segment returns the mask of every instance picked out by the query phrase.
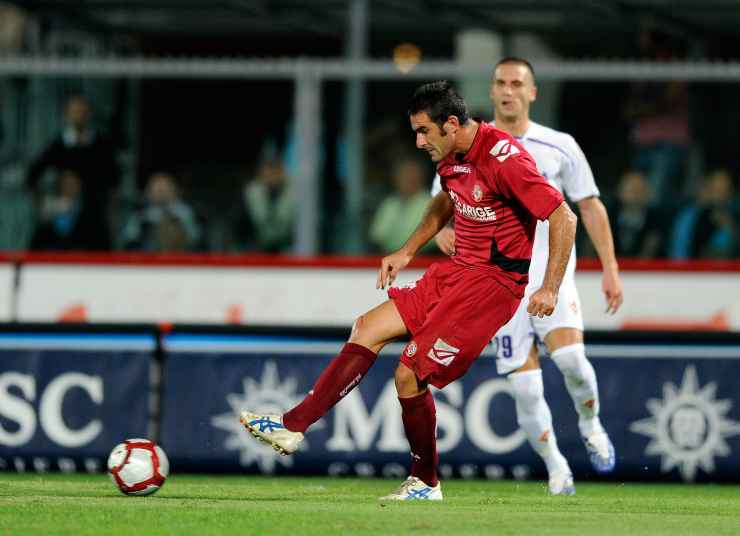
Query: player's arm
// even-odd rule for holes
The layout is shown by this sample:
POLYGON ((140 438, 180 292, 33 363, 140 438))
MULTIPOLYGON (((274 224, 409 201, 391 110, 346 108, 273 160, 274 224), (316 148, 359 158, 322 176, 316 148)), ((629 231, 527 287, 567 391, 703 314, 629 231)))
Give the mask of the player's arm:
POLYGON ((448 193, 443 191, 431 199, 420 224, 401 248, 397 251, 383 258, 381 262, 376 284, 376 288, 383 289, 392 284, 400 270, 407 266, 418 250, 437 234, 442 227, 448 222, 453 212, 453 203, 448 193))
POLYGON ((542 286, 531 296, 527 311, 532 315, 541 317, 551 315, 557 303, 558 292, 563 279, 574 243, 577 221, 577 217, 564 201, 548 216, 549 228, 549 250, 548 261, 542 286))
POLYGON ((616 312, 623 303, 623 289, 614 249, 613 237, 610 226, 607 211, 604 205, 598 197, 592 196, 577 202, 582 222, 602 264, 603 274, 602 288, 607 302, 607 312, 612 314, 616 312))
POLYGON ((455 246, 455 235, 453 223, 452 219, 439 231, 435 237, 435 241, 442 252, 447 255, 452 256, 456 255, 455 246))
POLYGON ((557 302, 558 291, 563 278, 574 243, 577 220, 575 215, 565 202, 563 196, 543 178, 537 169, 535 162, 528 153, 522 151, 507 159, 504 164, 497 168, 498 183, 504 194, 515 199, 533 216, 540 220, 547 220, 549 224, 549 255, 542 287, 531 295, 527 311, 531 314, 541 317, 551 315, 557 302))
POLYGON ((614 250, 613 238, 606 209, 598 196, 599 192, 594 179, 592 171, 584 153, 575 140, 571 136, 567 136, 563 142, 571 156, 568 160, 569 165, 565 166, 563 172, 563 186, 569 197, 577 203, 582 221, 589 237, 595 248, 602 264, 603 272, 602 288, 606 299, 608 313, 615 313, 622 303, 623 299, 623 291, 614 250))
MULTIPOLYGON (((455 255, 455 249, 454 245, 455 239, 454 227, 453 225, 454 219, 450 218, 449 222, 435 235, 435 241, 440 250, 445 254, 451 256, 455 255)), ((435 196, 442 191, 440 174, 436 174, 432 184, 431 195, 435 196)))

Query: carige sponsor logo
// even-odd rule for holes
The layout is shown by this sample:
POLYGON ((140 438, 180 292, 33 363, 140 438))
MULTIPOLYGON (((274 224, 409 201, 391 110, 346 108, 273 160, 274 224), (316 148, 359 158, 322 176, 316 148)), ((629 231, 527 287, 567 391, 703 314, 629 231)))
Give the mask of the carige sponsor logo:
POLYGON ((462 201, 459 197, 453 190, 448 190, 455 206, 456 211, 464 217, 477 221, 486 222, 496 221, 496 214, 494 209, 489 206, 472 206, 462 201))

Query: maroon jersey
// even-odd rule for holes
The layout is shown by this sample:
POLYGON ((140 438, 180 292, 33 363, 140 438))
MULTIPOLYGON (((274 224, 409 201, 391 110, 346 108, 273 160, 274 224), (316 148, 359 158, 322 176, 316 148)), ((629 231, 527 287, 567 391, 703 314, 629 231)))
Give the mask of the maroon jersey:
POLYGON ((546 220, 563 201, 563 196, 541 176, 534 161, 521 144, 508 134, 486 123, 481 123, 472 144, 466 155, 450 154, 438 164, 442 187, 453 199, 455 214, 455 262, 462 265, 487 270, 518 297, 522 297, 528 280, 528 273, 537 219, 546 220))

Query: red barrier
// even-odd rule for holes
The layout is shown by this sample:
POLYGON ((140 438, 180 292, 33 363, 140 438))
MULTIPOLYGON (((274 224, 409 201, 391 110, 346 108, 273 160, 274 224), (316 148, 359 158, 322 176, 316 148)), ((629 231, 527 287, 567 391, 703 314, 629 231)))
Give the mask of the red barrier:
MULTIPOLYGON (((189 266, 250 267, 265 267, 286 268, 299 267, 312 268, 376 268, 379 264, 381 256, 298 256, 253 254, 247 255, 235 254, 187 253, 160 254, 119 252, 113 253, 60 252, 44 253, 18 252, 0 252, 0 262, 8 262, 22 264, 74 264, 97 265, 189 266)), ((673 272, 740 272, 740 260, 726 261, 697 260, 691 261, 675 261, 666 259, 648 260, 626 258, 618 260, 622 271, 673 272)), ((578 259, 578 271, 599 271, 601 267, 598 259, 578 259)), ((416 257, 409 268, 423 268, 443 258, 432 256, 416 257)))

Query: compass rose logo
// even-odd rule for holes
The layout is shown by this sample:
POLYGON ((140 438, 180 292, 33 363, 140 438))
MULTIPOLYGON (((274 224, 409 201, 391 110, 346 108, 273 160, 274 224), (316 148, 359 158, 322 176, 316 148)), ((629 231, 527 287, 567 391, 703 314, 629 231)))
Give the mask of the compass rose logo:
POLYGON ((663 385, 663 399, 649 399, 646 405, 652 416, 632 423, 630 431, 651 437, 644 454, 651 456, 661 456, 661 472, 667 472, 677 467, 684 481, 694 481, 698 467, 711 474, 715 468, 714 460, 716 456, 725 457, 730 456, 731 450, 726 439, 740 434, 740 422, 729 419, 727 414, 733 406, 730 399, 716 400, 717 382, 710 382, 701 388, 695 366, 688 366, 685 370, 680 387, 668 382, 663 385))
MULTIPOLYGON (((249 376, 242 379, 242 393, 227 394, 226 399, 231 411, 210 418, 212 426, 230 432, 224 443, 225 450, 238 450, 240 454, 240 464, 245 467, 257 463, 262 473, 273 473, 278 463, 288 468, 293 465, 293 457, 281 456, 268 445, 255 439, 246 431, 239 421, 239 413, 246 408, 269 414, 282 414, 302 400, 303 395, 296 393, 297 381, 293 376, 281 381, 278 372, 277 364, 273 361, 266 361, 264 367, 261 379, 257 381, 249 376)), ((321 428, 324 424, 321 420, 312 426, 311 431, 321 428)), ((308 447, 306 439, 301 446, 302 450, 308 447)))

